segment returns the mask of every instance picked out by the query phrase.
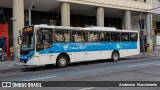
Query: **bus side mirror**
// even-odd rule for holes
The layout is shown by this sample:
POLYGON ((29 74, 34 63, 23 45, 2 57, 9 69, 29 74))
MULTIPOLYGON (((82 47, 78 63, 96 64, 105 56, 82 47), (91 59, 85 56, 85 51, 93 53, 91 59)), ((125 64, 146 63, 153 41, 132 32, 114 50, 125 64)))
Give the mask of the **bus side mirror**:
POLYGON ((19 36, 17 41, 18 45, 21 45, 22 44, 21 37, 22 36, 19 36))
POLYGON ((22 35, 20 29, 19 31, 19 35, 17 39, 18 46, 19 45, 23 44, 22 43, 22 35))
POLYGON ((22 34, 20 29, 19 32, 20 37, 22 37, 22 34))

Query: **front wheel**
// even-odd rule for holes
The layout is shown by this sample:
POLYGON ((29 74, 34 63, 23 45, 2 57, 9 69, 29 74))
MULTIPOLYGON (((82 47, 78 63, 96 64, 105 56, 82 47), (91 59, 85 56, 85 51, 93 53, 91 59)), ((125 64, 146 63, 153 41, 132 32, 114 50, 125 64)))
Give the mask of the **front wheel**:
POLYGON ((68 59, 65 55, 61 55, 59 56, 58 56, 56 64, 57 67, 60 68, 66 67, 68 63, 68 59))
POLYGON ((116 51, 115 50, 112 54, 111 58, 113 62, 115 62, 119 60, 119 53, 116 51))

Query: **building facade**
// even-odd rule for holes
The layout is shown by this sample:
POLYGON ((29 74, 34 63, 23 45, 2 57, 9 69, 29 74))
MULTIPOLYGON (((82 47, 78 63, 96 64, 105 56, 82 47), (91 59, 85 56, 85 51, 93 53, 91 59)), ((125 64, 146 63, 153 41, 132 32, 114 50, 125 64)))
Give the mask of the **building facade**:
POLYGON ((117 29, 136 30, 140 30, 139 22, 140 16, 144 19, 144 29, 146 37, 146 42, 152 43, 151 42, 152 39, 151 34, 151 29, 152 21, 151 23, 152 17, 151 11, 148 11, 153 8, 153 4, 152 0, 0 0, 0 23, 8 23, 9 25, 9 29, 10 43, 12 46, 14 40, 14 47, 16 44, 16 39, 19 33, 19 30, 23 30, 22 29, 25 25, 29 25, 29 18, 28 9, 30 8, 32 11, 31 17, 32 15, 31 22, 33 24, 39 24, 60 25, 65 26, 82 27, 94 26, 107 27, 116 27, 117 29))
POLYGON ((152 34, 154 39, 153 39, 155 50, 158 51, 160 50, 160 0, 153 0, 152 4, 153 2, 153 7, 152 14, 153 12, 153 17, 152 21, 153 23, 152 28, 153 26, 152 30, 152 34))

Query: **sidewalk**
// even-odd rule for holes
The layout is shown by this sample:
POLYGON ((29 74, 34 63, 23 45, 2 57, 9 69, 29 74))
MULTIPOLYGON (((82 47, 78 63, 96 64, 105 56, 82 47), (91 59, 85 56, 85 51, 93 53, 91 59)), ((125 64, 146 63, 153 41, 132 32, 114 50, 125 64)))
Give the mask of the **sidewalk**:
POLYGON ((15 62, 16 61, 8 61, 4 62, 0 62, 0 70, 11 68, 17 67, 16 68, 24 67, 24 66, 20 64, 15 62))
POLYGON ((124 58, 141 58, 154 57, 160 57, 160 52, 158 52, 146 53, 147 52, 143 53, 142 52, 138 55, 137 55, 126 57, 124 58))
MULTIPOLYGON (((23 64, 15 62, 16 61, 7 61, 5 62, 0 62, 0 72, 6 71, 9 70, 9 71, 14 70, 12 71, 17 70, 29 68, 38 67, 36 66, 24 66, 23 64)), ((160 52, 153 52, 149 54, 145 53, 141 53, 138 55, 126 57, 129 58, 136 58, 134 57, 138 58, 142 58, 153 57, 160 57, 160 52)))
POLYGON ((147 56, 145 57, 152 56, 156 56, 154 57, 159 56, 160 56, 160 52, 154 52, 150 53, 149 54, 147 53, 139 53, 141 54, 136 56, 147 56))
POLYGON ((37 66, 26 66, 21 63, 18 63, 14 61, 7 61, 5 62, 0 62, 0 74, 3 73, 12 72, 16 72, 20 70, 28 69, 36 67, 39 67, 37 66))

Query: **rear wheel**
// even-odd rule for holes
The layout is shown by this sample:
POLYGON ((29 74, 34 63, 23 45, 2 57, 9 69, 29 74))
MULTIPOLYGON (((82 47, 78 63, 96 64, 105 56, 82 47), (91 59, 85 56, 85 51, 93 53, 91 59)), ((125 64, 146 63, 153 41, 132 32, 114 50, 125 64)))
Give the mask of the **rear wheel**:
POLYGON ((112 54, 111 58, 113 62, 115 62, 119 60, 119 53, 116 51, 115 50, 112 54))
POLYGON ((66 67, 68 63, 68 59, 65 55, 61 55, 59 56, 58 56, 56 64, 57 67, 60 68, 66 67))

